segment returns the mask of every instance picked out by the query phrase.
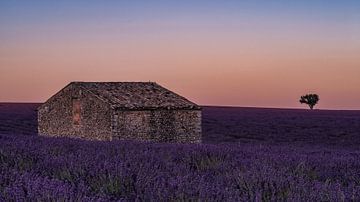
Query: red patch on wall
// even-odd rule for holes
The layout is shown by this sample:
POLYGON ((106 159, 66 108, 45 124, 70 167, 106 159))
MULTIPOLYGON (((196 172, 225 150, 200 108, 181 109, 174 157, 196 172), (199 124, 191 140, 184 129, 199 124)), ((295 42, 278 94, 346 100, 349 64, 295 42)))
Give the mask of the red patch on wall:
POLYGON ((81 109, 80 100, 78 99, 73 99, 73 124, 76 125, 80 125, 81 117, 81 109))

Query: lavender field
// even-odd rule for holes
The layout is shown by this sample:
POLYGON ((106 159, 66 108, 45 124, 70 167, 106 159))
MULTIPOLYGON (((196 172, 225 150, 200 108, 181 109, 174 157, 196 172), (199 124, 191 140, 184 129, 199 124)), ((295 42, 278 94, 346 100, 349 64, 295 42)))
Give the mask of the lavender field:
POLYGON ((210 201, 360 201, 360 131, 360 111, 320 111, 205 107, 203 111, 203 145, 182 144, 148 143, 126 141, 104 142, 95 142, 61 138, 46 138, 36 136, 36 104, 0 104, 0 201, 44 200, 67 201, 79 200, 88 201, 169 201, 195 201, 199 200, 210 201))
POLYGON ((359 149, 360 143, 360 111, 342 111, 320 110, 279 109, 243 108, 219 107, 205 107, 203 111, 203 125, 204 141, 208 143, 227 142, 249 142, 272 143, 311 145, 343 146, 347 147, 352 146, 359 149))

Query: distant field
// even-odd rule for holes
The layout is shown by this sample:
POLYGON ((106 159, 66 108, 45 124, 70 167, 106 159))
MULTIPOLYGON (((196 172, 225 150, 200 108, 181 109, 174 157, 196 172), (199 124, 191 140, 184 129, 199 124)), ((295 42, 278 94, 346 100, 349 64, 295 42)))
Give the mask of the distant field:
POLYGON ((354 145, 360 145, 360 111, 313 110, 315 111, 296 109, 264 109, 260 108, 204 107, 203 114, 203 127, 204 141, 209 143, 222 142, 232 142, 236 141, 247 142, 259 142, 288 143, 339 145, 347 146, 354 145))
MULTIPOLYGON (((360 111, 341 111, 319 110, 277 109, 249 108, 223 107, 203 107, 203 143, 210 143, 234 142, 287 143, 339 145, 351 146, 349 145, 360 145, 360 111)), ((36 108, 41 104, 12 104, 0 103, 0 133, 5 134, 21 134, 36 135, 37 131, 36 112, 36 108)))
POLYGON ((359 138, 360 111, 322 111, 237 108, 203 107, 203 140, 206 144, 184 144, 150 143, 131 141, 115 141, 111 142, 91 141, 63 138, 49 138, 36 136, 36 108, 40 104, 4 104, 0 105, 0 201, 200 201, 360 201, 360 161, 359 138))
POLYGON ((0 103, 0 134, 16 134, 33 135, 37 135, 37 115, 36 108, 41 104, 29 103, 0 103))

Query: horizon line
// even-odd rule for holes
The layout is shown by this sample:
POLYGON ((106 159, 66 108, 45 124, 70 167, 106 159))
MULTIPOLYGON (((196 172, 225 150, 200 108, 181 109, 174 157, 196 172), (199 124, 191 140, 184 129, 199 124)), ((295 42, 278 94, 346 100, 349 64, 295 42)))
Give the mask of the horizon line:
MULTIPOLYGON (((203 105, 199 104, 200 107, 208 107, 227 108, 240 108, 259 109, 267 109, 286 110, 298 110, 317 111, 360 111, 360 109, 344 109, 326 108, 318 108, 311 110, 307 108, 293 107, 286 107, 266 106, 249 106, 229 105, 211 105, 205 104, 203 105)), ((0 101, 0 104, 42 104, 46 102, 32 102, 22 101, 18 102, 10 101, 0 101)))

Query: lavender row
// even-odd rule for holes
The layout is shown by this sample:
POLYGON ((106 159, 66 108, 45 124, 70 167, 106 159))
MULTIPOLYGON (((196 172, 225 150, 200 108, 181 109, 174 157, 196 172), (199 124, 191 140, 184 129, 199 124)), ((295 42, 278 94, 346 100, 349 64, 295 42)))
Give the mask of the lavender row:
POLYGON ((360 152, 356 150, 339 149, 334 148, 274 145, 246 144, 194 145, 182 145, 117 141, 113 142, 94 142, 66 139, 55 139, 31 136, 0 135, 0 200, 58 200, 69 201, 78 200, 97 201, 120 200, 144 200, 148 201, 175 200, 244 201, 281 201, 285 200, 308 201, 337 201, 360 200, 360 152))

